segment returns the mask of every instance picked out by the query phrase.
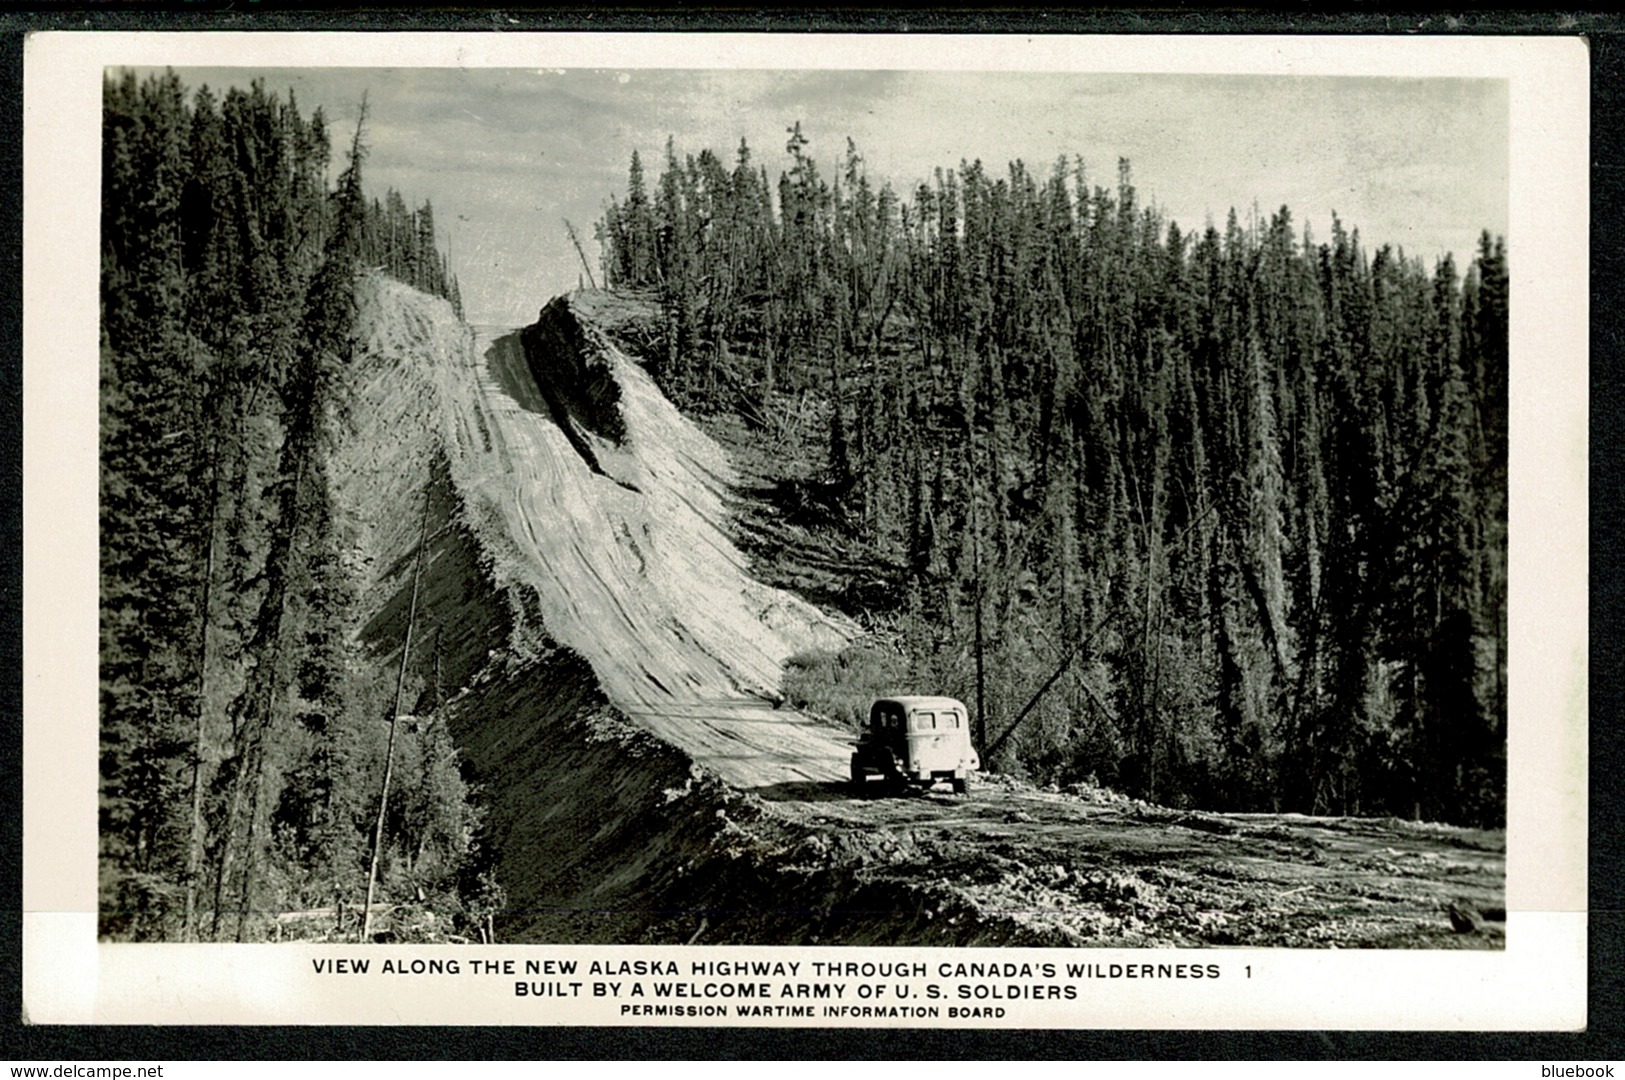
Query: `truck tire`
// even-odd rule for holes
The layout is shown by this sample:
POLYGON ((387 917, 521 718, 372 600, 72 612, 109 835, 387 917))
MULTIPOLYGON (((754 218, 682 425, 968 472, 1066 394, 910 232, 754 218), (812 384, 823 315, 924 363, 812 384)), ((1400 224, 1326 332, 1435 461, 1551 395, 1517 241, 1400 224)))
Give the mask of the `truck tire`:
POLYGON ((867 771, 860 762, 857 755, 853 755, 850 762, 850 784, 852 792, 858 797, 867 797, 869 790, 867 771))
POLYGON ((955 794, 960 795, 967 795, 970 789, 970 781, 969 777, 952 779, 952 789, 955 794))

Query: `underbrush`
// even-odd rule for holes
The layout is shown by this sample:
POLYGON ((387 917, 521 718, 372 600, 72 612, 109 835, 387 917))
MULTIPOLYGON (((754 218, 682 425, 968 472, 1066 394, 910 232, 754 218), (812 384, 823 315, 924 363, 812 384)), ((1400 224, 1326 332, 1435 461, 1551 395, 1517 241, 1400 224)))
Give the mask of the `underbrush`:
POLYGON ((874 698, 907 694, 910 675, 908 660, 895 650, 871 639, 857 643, 837 652, 813 651, 796 654, 786 661, 782 687, 787 703, 795 708, 825 717, 855 731, 862 727, 874 698))

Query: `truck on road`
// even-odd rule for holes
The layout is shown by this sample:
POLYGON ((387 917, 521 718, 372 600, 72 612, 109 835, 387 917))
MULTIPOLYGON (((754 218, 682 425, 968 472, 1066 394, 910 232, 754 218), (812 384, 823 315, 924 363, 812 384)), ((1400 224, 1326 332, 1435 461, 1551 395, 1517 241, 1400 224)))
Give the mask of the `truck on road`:
POLYGON ((913 786, 931 786, 946 780, 959 795, 968 792, 971 774, 980 769, 979 757, 972 743, 967 706, 953 698, 930 696, 907 696, 876 699, 851 757, 851 781, 855 792, 866 795, 875 789, 898 791, 913 786))

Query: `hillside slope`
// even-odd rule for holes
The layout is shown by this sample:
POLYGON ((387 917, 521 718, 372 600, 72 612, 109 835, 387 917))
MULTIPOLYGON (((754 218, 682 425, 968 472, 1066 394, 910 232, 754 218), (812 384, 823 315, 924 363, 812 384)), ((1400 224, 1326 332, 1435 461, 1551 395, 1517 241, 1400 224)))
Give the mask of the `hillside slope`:
POLYGON ((510 911, 498 928, 506 940, 1012 944, 1182 944, 1495 945, 1495 931, 1454 934, 1446 905, 1491 912, 1502 903, 1503 835, 1401 823, 1175 813, 1094 791, 1046 792, 1001 780, 971 795, 854 802, 840 785, 850 747, 846 733, 777 703, 783 662, 797 651, 838 648, 857 633, 849 621, 754 579, 729 534, 729 492, 737 480, 725 453, 686 420, 596 324, 611 297, 586 292, 553 301, 521 334, 470 333, 443 303, 376 276, 362 286, 359 353, 333 471, 370 609, 363 636, 380 657, 399 656, 423 499, 429 498, 429 540, 412 670, 444 688, 449 719, 473 778, 483 786, 510 911))

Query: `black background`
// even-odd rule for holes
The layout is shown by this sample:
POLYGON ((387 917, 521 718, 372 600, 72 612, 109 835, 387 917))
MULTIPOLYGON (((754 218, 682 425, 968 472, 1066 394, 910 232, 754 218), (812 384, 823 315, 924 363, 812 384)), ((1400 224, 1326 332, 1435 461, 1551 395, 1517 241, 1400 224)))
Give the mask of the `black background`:
POLYGON ((496 7, 465 3, 450 11, 357 10, 311 4, 169 3, 7 5, 0 13, 0 490, 0 820, 0 1062, 281 1059, 405 1060, 622 1058, 665 1059, 1239 1059, 1438 1060, 1513 1059, 1565 1063, 1625 1058, 1625 952, 1621 940, 1621 795, 1615 780, 1625 775, 1620 736, 1625 659, 1615 632, 1622 596, 1620 536, 1625 518, 1625 447, 1616 435, 1625 419, 1625 392, 1615 378, 1625 341, 1625 54, 1625 16, 1366 4, 1338 12, 1300 4, 1264 10, 1141 9, 1135 12, 835 8, 771 14, 740 7, 496 7), (1574 36, 1588 41, 1591 54, 1591 512, 1589 1030, 1577 1033, 1391 1032, 1238 1032, 607 1028, 113 1027, 30 1026, 21 1022, 22 628, 22 52, 25 35, 34 29, 159 30, 416 30, 477 32, 543 30, 996 33, 1287 33, 1574 36))

